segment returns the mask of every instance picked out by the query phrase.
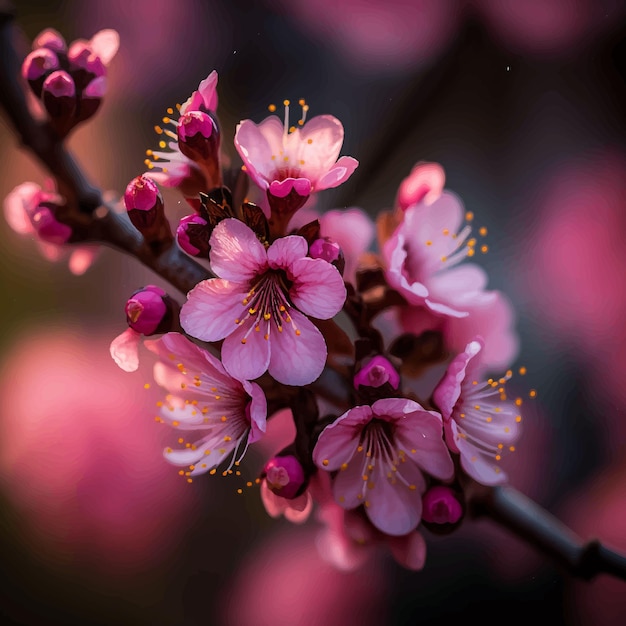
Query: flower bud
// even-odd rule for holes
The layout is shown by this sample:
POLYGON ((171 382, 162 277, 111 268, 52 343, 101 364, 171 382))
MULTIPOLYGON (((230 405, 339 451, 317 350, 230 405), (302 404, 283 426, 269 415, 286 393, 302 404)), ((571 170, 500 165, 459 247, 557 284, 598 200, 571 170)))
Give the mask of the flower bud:
POLYGON ((79 89, 84 89, 93 79, 106 75, 106 70, 105 65, 97 54, 93 51, 89 42, 82 40, 76 40, 70 47, 68 53, 68 60, 70 64, 70 71, 79 89))
POLYGON ((295 456, 288 455, 286 456, 277 456, 271 459, 266 464, 264 468, 265 479, 268 487, 273 493, 287 499, 292 499, 298 496, 306 480, 305 474, 302 466, 295 456))
POLYGON ((148 285, 135 292, 127 302, 125 308, 128 326, 136 332, 147 336, 172 330, 171 325, 179 306, 169 297, 165 291, 154 285, 148 285))
POLYGON ((48 28, 43 31, 37 36, 33 42, 33 49, 42 48, 46 48, 54 52, 58 52, 62 53, 66 52, 67 48, 65 40, 59 32, 51 28, 48 28))
POLYGON ((29 218, 40 240, 57 245, 62 245, 68 242, 72 235, 72 231, 71 227, 57 220, 54 211, 54 204, 46 202, 40 202, 32 211, 28 211, 29 218))
POLYGON ((125 191, 124 201, 130 220, 137 230, 142 233, 148 243, 172 241, 173 237, 164 210, 164 203, 158 187, 154 181, 146 176, 140 175, 131 180, 125 191))
POLYGON ((176 233, 178 243, 182 250, 190 255, 204 258, 208 258, 210 247, 209 242, 211 234, 211 230, 207 221, 198 215, 193 214, 183 217, 180 221, 176 233))
POLYGON ((399 373, 387 359, 381 355, 377 355, 367 362, 356 374, 353 380, 354 386, 357 390, 361 386, 378 388, 387 383, 389 383, 393 389, 398 389, 400 381, 399 373))
POLYGON ((212 116, 202 111, 192 111, 182 114, 177 125, 178 143, 181 152, 190 159, 202 167, 208 179, 217 184, 219 177, 219 149, 221 137, 217 124, 212 116))
POLYGON ((30 53, 25 59, 22 65, 22 77, 27 80, 33 92, 37 97, 41 97, 41 92, 44 81, 49 74, 60 67, 58 56, 51 50, 44 48, 39 48, 30 53))
POLYGON ((83 121, 93 116, 99 108, 106 90, 106 77, 102 76, 92 80, 85 88, 80 95, 80 100, 78 104, 78 110, 77 121, 83 121))
POLYGON ((317 239, 310 245, 309 252, 310 258, 320 258, 334 265, 342 275, 345 267, 345 258, 339 245, 327 237, 317 239))
POLYGON ((463 515, 463 508, 456 494, 450 487, 444 486, 434 486, 427 490, 422 499, 423 509, 422 514, 422 518, 425 522, 437 524, 455 524, 460 520, 463 515))
POLYGON ((50 122, 60 136, 64 137, 74 125, 74 116, 76 109, 76 86, 72 77, 66 72, 62 70, 58 70, 51 73, 45 80, 42 87, 42 97, 43 103, 50 117, 50 122))

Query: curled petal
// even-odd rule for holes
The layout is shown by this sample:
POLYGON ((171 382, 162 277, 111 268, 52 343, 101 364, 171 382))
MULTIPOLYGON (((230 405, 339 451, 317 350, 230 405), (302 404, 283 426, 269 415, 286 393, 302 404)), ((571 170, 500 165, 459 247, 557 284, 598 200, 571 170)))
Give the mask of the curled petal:
POLYGON ((138 351, 141 335, 129 327, 127 330, 112 341, 110 347, 110 354, 117 365, 123 370, 129 372, 137 371, 139 365, 138 356, 138 351))
POLYGON ((95 34, 90 41, 89 44, 94 53, 98 56, 104 65, 108 65, 118 51, 120 42, 119 34, 114 29, 104 29, 95 34))
POLYGON ((359 163, 354 157, 343 156, 324 174, 318 180, 315 185, 315 191, 319 191, 336 187, 345 182, 353 174, 359 163))

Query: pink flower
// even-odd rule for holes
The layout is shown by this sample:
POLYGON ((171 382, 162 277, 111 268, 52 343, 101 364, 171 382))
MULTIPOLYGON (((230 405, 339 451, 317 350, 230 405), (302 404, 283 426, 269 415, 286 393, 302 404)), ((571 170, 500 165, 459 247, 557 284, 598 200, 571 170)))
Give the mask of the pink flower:
MULTIPOLYGON (((167 147, 169 151, 147 151, 147 156, 153 159, 147 158, 145 162, 149 169, 145 174, 156 182, 166 187, 180 187, 184 194, 191 196, 195 195, 200 191, 206 191, 209 186, 204 179, 203 173, 193 160, 184 155, 179 149, 177 131, 179 120, 172 119, 169 115, 173 115, 174 109, 168 109, 168 115, 162 119, 164 124, 173 126, 174 130, 159 126, 155 127, 157 134, 167 136, 171 141, 161 140, 159 144, 162 149, 167 147)), ((208 112, 215 113, 218 106, 217 86, 218 78, 217 72, 213 70, 199 85, 198 90, 194 91, 178 111, 180 117, 188 113, 199 112, 203 113, 208 112)))
POLYGON ((445 172, 439 163, 428 163, 420 162, 415 165, 409 175, 402 182, 399 187, 396 202, 398 207, 403 211, 415 204, 423 201, 427 204, 431 204, 442 195, 445 182, 445 172))
POLYGON ((178 466, 190 466, 189 476, 201 474, 213 469, 232 454, 232 463, 242 458, 249 444, 258 440, 265 431, 267 406, 264 394, 258 385, 247 381, 239 382, 228 375, 217 358, 194 344, 181 334, 169 332, 157 341, 146 341, 146 346, 161 358, 154 366, 154 379, 169 392, 161 411, 161 419, 179 430, 198 430, 208 432, 201 439, 178 450, 167 448, 164 454, 167 460, 178 466))
POLYGON ((244 120, 236 127, 235 144, 249 175, 258 186, 277 198, 285 198, 293 191, 299 196, 306 198, 313 192, 336 187, 347 180, 357 167, 359 161, 346 155, 337 160, 343 143, 344 131, 340 121, 329 115, 316 116, 300 128, 288 127, 288 104, 286 116, 285 124, 276 116, 270 116, 257 125, 250 120, 244 120))
POLYGON ((479 366, 479 357, 484 345, 481 338, 475 338, 450 364, 445 375, 433 392, 433 400, 443 416, 445 439, 451 451, 460 454, 461 466, 467 474, 482 484, 493 485, 506 482, 507 476, 497 464, 506 449, 514 450, 513 443, 518 439, 521 418, 517 407, 512 403, 503 401, 503 386, 507 379, 480 381, 472 375, 479 366))
POLYGON ((484 291, 487 281, 487 276, 483 269, 473 264, 467 264, 457 267, 466 257, 474 254, 475 239, 468 239, 472 229, 468 226, 459 231, 464 215, 463 207, 456 195, 445 192, 430 205, 423 201, 408 208, 404 214, 404 219, 393 235, 383 246, 383 253, 387 266, 386 274, 388 282, 412 305, 421 305, 438 314, 455 317, 464 317, 468 315, 468 307, 489 301, 494 295, 484 291))
POLYGON ((346 299, 345 285, 337 269, 324 260, 307 258, 307 241, 298 235, 277 239, 266 249, 249 227, 236 219, 230 218, 220 222, 212 233, 210 258, 212 270, 220 277, 201 282, 190 292, 181 312, 181 325, 191 336, 210 342, 225 339, 222 348, 222 360, 225 368, 233 376, 241 380, 255 379, 267 370, 277 381, 291 385, 305 385, 316 379, 324 368, 327 352, 323 335, 306 316, 327 320, 339 312, 346 299))
POLYGON ((335 499, 344 509, 352 509, 364 504, 366 514, 374 526, 384 533, 396 536, 405 535, 415 529, 420 522, 422 507, 421 497, 427 486, 423 471, 442 480, 450 480, 454 472, 453 464, 442 437, 441 415, 433 411, 428 411, 412 400, 399 398, 377 400, 372 406, 359 406, 351 409, 322 431, 314 450, 313 459, 318 467, 329 472, 340 471, 334 479, 333 490, 335 499))
MULTIPOLYGON (((54 207, 63 204, 64 200, 54 190, 52 181, 47 184, 47 188, 43 189, 35 183, 29 182, 17 186, 8 194, 4 201, 5 218, 10 226, 17 234, 35 236, 41 254, 50 261, 57 261, 71 249, 66 244, 71 240, 72 232, 71 227, 57 220, 54 213, 54 207)), ((72 273, 78 275, 83 274, 90 266, 98 253, 98 248, 94 246, 75 246, 69 253, 69 268, 72 273)))

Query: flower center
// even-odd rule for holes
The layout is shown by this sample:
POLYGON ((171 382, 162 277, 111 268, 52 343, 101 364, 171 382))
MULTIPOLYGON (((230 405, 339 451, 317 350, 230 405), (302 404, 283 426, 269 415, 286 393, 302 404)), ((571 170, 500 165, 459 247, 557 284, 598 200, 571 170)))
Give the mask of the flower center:
POLYGON ((287 296, 291 282, 283 271, 270 270, 258 277, 242 302, 243 305, 248 307, 244 317, 234 320, 237 325, 249 324, 248 330, 240 342, 245 344, 251 332, 263 332, 264 340, 269 340, 273 327, 279 332, 283 332, 286 324, 291 326, 298 337, 301 333, 290 314, 292 307, 287 296))

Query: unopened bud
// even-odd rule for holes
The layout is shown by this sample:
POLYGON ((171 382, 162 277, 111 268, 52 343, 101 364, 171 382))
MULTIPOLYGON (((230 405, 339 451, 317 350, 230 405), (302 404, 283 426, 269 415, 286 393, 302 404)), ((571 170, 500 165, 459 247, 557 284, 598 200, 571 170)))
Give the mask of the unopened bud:
POLYGON ((58 70, 51 73, 45 80, 42 87, 42 101, 50 117, 50 123, 61 137, 65 136, 73 126, 75 121, 74 116, 76 109, 76 87, 73 79, 66 71, 58 70))
POLYGON ((33 42, 33 49, 42 48, 46 48, 55 52, 65 52, 67 48, 65 40, 59 32, 51 28, 48 28, 43 31, 37 36, 33 42))
POLYGON ((276 456, 266 463, 264 470, 265 478, 267 486, 273 493, 287 499, 294 499, 301 491, 306 479, 303 467, 295 456, 288 455, 286 456, 276 456))
POLYGON ((28 211, 28 216, 40 240, 57 245, 62 245, 68 242, 72 235, 72 228, 66 224, 59 222, 56 218, 54 210, 55 206, 51 203, 41 202, 32 211, 28 211))
POLYGON ((130 220, 137 230, 142 233, 148 243, 171 241, 173 238, 168 221, 165 216, 163 199, 158 187, 154 181, 146 176, 140 175, 131 180, 125 191, 124 201, 130 220))
POLYGON ((425 522, 437 524, 455 524, 460 520, 463 514, 463 508, 456 494, 450 487, 444 486, 434 486, 427 490, 422 499, 423 510, 422 513, 422 518, 425 522))
POLYGON ((167 294, 163 289, 153 285, 147 285, 142 289, 135 292, 127 302, 125 308, 128 326, 135 331, 147 336, 171 330, 171 323, 178 306, 167 294))
POLYGON ((183 217, 180 221, 176 233, 178 243, 182 250, 192 256, 207 258, 209 255, 211 230, 207 221, 198 215, 193 214, 183 217))
POLYGON ((49 74, 60 67, 58 56, 51 50, 44 48, 40 48, 30 53, 25 59, 22 65, 22 77, 27 80, 33 92, 37 97, 41 97, 41 91, 44 81, 49 74))
POLYGON ((354 385, 357 390, 361 386, 378 388, 387 383, 389 383, 393 389, 398 389, 400 381, 399 373, 387 359, 381 355, 377 355, 367 362, 357 373, 354 377, 354 385))
POLYGON ((70 70, 79 88, 84 89, 93 79, 106 75, 106 67, 98 55, 93 52, 89 42, 82 40, 76 40, 70 47, 68 53, 68 60, 70 64, 70 70))
POLYGON ((320 258, 334 265, 342 275, 345 268, 345 258, 339 245, 327 237, 317 239, 310 245, 309 252, 310 258, 320 258))
POLYGON ((77 121, 81 122, 93 116, 99 108, 106 90, 106 77, 102 76, 92 80, 81 93, 80 100, 78 104, 78 110, 77 121))
POLYGON ((197 163, 203 170, 208 179, 217 184, 219 177, 219 158, 220 134, 217 124, 211 115, 201 111, 190 111, 180 117, 177 128, 178 138, 178 144, 181 152, 190 159, 197 163))

